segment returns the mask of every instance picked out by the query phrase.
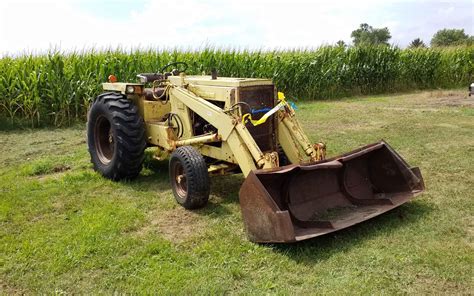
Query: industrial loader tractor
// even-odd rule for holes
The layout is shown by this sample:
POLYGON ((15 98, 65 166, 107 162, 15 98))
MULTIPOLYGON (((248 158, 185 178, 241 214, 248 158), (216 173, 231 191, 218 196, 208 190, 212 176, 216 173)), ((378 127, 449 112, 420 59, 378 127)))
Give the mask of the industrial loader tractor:
POLYGON ((405 203, 424 190, 423 179, 418 168, 410 166, 383 140, 336 157, 326 158, 324 143, 311 143, 296 118, 295 109, 269 79, 217 77, 215 70, 210 76, 189 76, 185 74, 187 66, 184 62, 173 62, 156 73, 138 73, 139 83, 119 83, 113 74, 103 86, 104 92, 95 99, 88 112, 87 133, 88 147, 94 169, 112 180, 132 179, 140 175, 146 147, 154 147, 154 158, 169 159, 169 177, 172 191, 177 202, 185 208, 191 210, 205 206, 210 196, 210 180, 213 176, 240 173, 245 177, 239 193, 242 216, 249 239, 255 242, 295 242, 319 236, 345 228, 379 215, 405 203))

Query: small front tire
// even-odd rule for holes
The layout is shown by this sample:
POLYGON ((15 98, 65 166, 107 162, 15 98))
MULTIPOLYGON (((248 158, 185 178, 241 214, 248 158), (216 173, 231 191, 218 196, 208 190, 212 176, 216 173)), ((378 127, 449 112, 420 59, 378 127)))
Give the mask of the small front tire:
POLYGON ((208 201, 210 192, 210 181, 207 168, 207 165, 202 155, 194 148, 190 146, 183 146, 176 149, 171 155, 169 163, 169 171, 172 190, 176 201, 186 209, 193 209, 200 208, 206 205, 208 201))

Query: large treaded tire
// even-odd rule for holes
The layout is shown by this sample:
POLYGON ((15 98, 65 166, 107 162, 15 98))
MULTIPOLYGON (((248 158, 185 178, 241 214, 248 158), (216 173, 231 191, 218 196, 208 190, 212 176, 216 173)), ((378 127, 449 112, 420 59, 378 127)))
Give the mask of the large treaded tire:
POLYGON ((132 179, 138 176, 142 168, 144 157, 144 151, 146 147, 144 124, 136 106, 123 95, 116 93, 103 93, 95 99, 88 113, 87 132, 87 136, 88 148, 91 158, 95 170, 99 172, 105 177, 113 180, 132 179))
POLYGON ((170 180, 172 188, 176 201, 186 209, 194 209, 202 207, 206 205, 208 201, 210 192, 210 181, 208 173, 207 165, 202 155, 194 148, 190 146, 183 146, 177 148, 171 155, 169 163, 169 168, 170 180))

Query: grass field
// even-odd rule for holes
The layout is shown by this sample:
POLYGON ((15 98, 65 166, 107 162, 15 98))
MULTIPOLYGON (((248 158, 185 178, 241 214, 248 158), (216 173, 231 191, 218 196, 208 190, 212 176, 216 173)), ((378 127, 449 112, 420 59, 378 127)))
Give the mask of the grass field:
POLYGON ((115 183, 101 177, 93 171, 86 148, 84 125, 63 129, 9 130, 0 132, 0 286, 0 294, 51 292, 90 293, 94 292, 167 293, 179 294, 202 293, 258 294, 267 293, 298 294, 472 294, 474 290, 474 206, 474 98, 468 98, 465 90, 424 92, 402 95, 355 98, 324 102, 300 103, 298 112, 304 127, 313 141, 324 140, 328 145, 328 154, 334 155, 384 138, 413 165, 419 166, 424 176, 427 189, 419 198, 387 214, 343 231, 301 243, 288 245, 260 245, 248 242, 244 233, 238 201, 238 192, 242 179, 241 175, 213 178, 210 203, 205 209, 191 212, 180 208, 173 199, 167 175, 167 163, 155 161, 148 156, 146 167, 136 181, 115 183))

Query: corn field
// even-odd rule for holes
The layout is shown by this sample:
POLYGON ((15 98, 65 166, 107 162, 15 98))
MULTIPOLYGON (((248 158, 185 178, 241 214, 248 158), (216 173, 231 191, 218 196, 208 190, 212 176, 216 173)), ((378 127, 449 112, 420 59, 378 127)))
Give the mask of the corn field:
POLYGON ((101 83, 106 81, 109 74, 115 74, 119 81, 136 81, 136 74, 143 72, 155 72, 167 63, 174 61, 183 61, 189 64, 188 74, 210 73, 211 69, 216 68, 220 76, 272 78, 279 89, 295 100, 329 99, 356 95, 377 94, 422 89, 466 87, 472 81, 474 72, 474 46, 439 49, 418 48, 414 49, 400 49, 396 47, 349 47, 325 46, 317 49, 258 51, 207 48, 199 51, 173 50, 139 50, 128 52, 120 49, 104 51, 90 51, 67 53, 56 52, 40 55, 26 55, 15 57, 5 57, 0 59, 0 116, 5 120, 28 122, 30 126, 51 125, 59 126, 85 119, 88 105, 101 91, 101 83))

